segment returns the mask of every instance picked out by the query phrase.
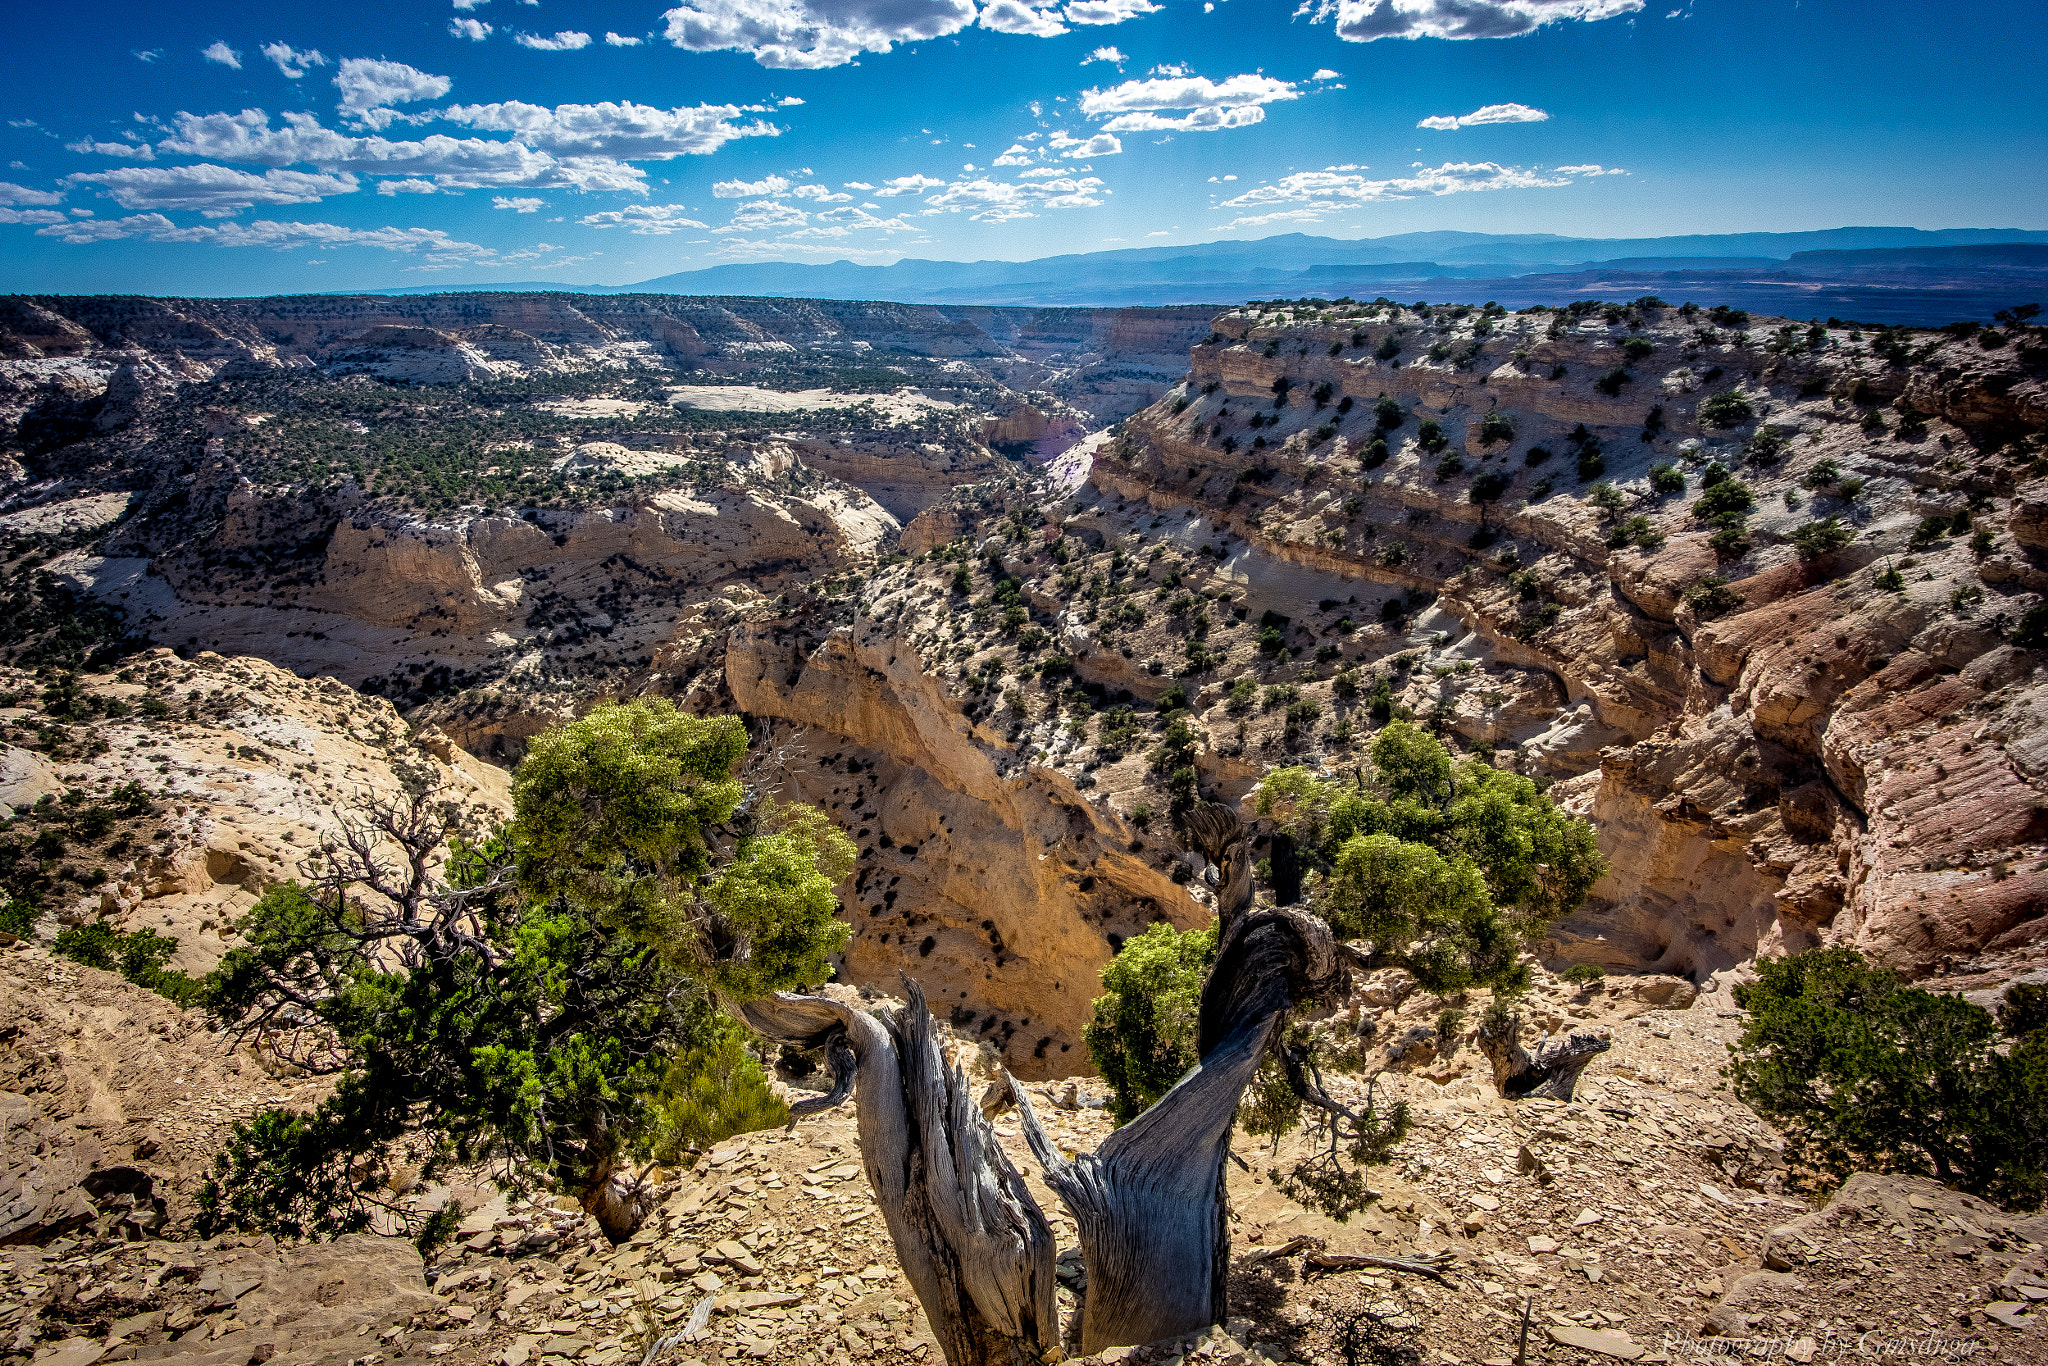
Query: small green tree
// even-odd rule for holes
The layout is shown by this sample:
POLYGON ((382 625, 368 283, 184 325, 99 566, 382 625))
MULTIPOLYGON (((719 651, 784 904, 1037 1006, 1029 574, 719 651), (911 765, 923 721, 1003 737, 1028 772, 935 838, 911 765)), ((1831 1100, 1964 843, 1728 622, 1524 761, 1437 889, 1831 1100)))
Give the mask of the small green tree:
POLYGON ((1796 1158, 1836 1180, 1859 1168, 1922 1173, 2004 1203, 2032 1209, 2042 1202, 2048 1159, 2048 1035, 2032 1002, 2022 1000, 2006 1022, 2008 1041, 2002 1044, 1991 1013, 1956 996, 1910 988, 1848 947, 1757 961, 1758 981, 1737 988, 1737 1001, 1750 1015, 1725 1071, 1738 1098, 1785 1129, 1796 1158))
POLYGON ((1199 1003, 1203 982, 1216 956, 1216 926, 1182 932, 1161 921, 1125 943, 1100 974, 1105 993, 1094 1001, 1093 1018, 1083 1033, 1092 1060, 1112 1090, 1111 1111, 1118 1124, 1127 1123, 1159 1099, 1195 1063, 1199 1003))
POLYGON ((676 1166, 687 1153, 704 1149, 735 1134, 778 1127, 788 1121, 788 1106, 771 1091, 763 1068, 747 1050, 749 1033, 737 1022, 719 1014, 686 1049, 672 1056, 657 1088, 649 1096, 650 1155, 662 1163, 676 1166))

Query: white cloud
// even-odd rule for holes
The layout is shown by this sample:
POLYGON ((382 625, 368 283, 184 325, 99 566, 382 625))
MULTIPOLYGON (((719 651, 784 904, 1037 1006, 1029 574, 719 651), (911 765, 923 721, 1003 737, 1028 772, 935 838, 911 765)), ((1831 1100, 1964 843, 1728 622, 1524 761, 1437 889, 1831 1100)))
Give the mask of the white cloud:
POLYGON ((223 166, 204 163, 179 167, 125 167, 108 171, 77 174, 66 178, 66 183, 100 184, 121 207, 133 210, 198 210, 208 216, 227 216, 250 206, 312 203, 331 196, 353 193, 360 187, 353 175, 334 176, 273 169, 259 175, 223 166))
POLYGON ((675 46, 694 51, 734 50, 750 54, 762 65, 773 68, 814 69, 844 65, 865 52, 886 53, 895 45, 950 35, 976 22, 975 0, 688 0, 664 13, 666 38, 675 46))
POLYGON ((1056 176, 1037 183, 1022 179, 1020 183, 999 182, 983 178, 953 182, 925 198, 928 213, 972 211, 970 217, 976 221, 1001 222, 1036 217, 1035 210, 1099 206, 1108 192, 1099 177, 1056 176))
POLYGON ((47 225, 71 222, 64 213, 47 209, 19 209, 0 207, 0 224, 27 225, 47 225))
POLYGON ((979 20, 981 26, 995 31, 1024 36, 1055 37, 1070 31, 1056 11, 1036 9, 1015 0, 992 0, 982 8, 979 20))
POLYGON ((489 2, 489 0, 452 0, 454 9, 469 11, 489 2))
POLYGON ((608 30, 604 36, 604 42, 608 45, 618 47, 631 47, 641 45, 645 40, 640 36, 624 36, 608 30))
POLYGON ((1048 145, 1055 149, 1061 149, 1058 154, 1065 159, 1081 159, 1120 154, 1122 150, 1120 140, 1109 133, 1100 133, 1084 140, 1075 139, 1061 132, 1048 140, 1048 145))
POLYGON ((1095 48, 1079 63, 1084 66, 1096 62, 1106 62, 1116 65, 1120 68, 1130 60, 1117 46, 1108 45, 1095 48))
POLYGON ((1163 7, 1148 0, 1070 0, 1062 14, 1071 23, 1094 26, 1116 25, 1142 15, 1158 11, 1163 7))
POLYGON ((997 166, 1030 166, 1035 158, 1032 149, 1021 143, 1016 143, 995 159, 993 164, 997 166))
POLYGON ((1615 175, 1625 175, 1629 173, 1623 168, 1609 168, 1596 164, 1581 164, 1553 168, 1559 173, 1587 178, 1615 175))
POLYGON ((225 42, 217 40, 200 53, 206 61, 220 64, 237 70, 241 69, 240 53, 228 46, 225 42))
POLYGON ((65 195, 60 191, 41 191, 9 182, 0 182, 0 204, 19 206, 48 206, 61 203, 65 195))
POLYGON ((863 249, 828 243, 812 244, 785 239, 771 240, 751 240, 729 237, 720 241, 715 254, 721 259, 737 261, 786 260, 799 257, 850 261, 863 264, 889 263, 901 258, 902 252, 893 248, 863 249))
POLYGON ((111 142, 98 142, 87 139, 65 145, 67 149, 76 153, 127 158, 145 161, 154 160, 154 151, 149 145, 141 143, 111 142))
POLYGON ((816 184, 804 184, 796 187, 792 192, 795 198, 811 200, 822 203, 842 203, 851 201, 852 195, 833 191, 827 186, 816 184))
POLYGON ((584 216, 580 221, 583 225, 603 229, 624 226, 635 235, 665 235, 684 230, 704 230, 707 224, 684 215, 685 205, 665 205, 631 205, 619 210, 604 211, 584 216))
POLYGON ((1310 221, 1363 204, 1479 191, 1563 187, 1585 176, 1615 173, 1596 166, 1541 168, 1506 167, 1495 163, 1459 162, 1429 168, 1418 165, 1410 176, 1371 180, 1355 173, 1364 167, 1333 167, 1322 171, 1295 173, 1222 202, 1225 208, 1253 208, 1279 204, 1293 206, 1260 215, 1239 218, 1219 229, 1260 226, 1279 221, 1310 221))
POLYGON ((522 32, 516 35, 515 40, 519 45, 532 49, 546 51, 576 51, 588 46, 592 40, 588 33, 571 30, 557 31, 550 37, 540 36, 522 32))
POLYGON ((858 190, 864 192, 872 192, 875 187, 868 182, 843 182, 844 188, 858 190))
POLYGON ((793 96, 785 96, 777 101, 777 107, 786 108, 802 106, 805 102, 802 98, 793 96))
POLYGON ((1255 74, 1241 74, 1216 83, 1204 77, 1181 74, 1158 78, 1127 81, 1105 89, 1083 91, 1079 100, 1082 112, 1092 117, 1131 111, 1228 107, 1270 103, 1298 98, 1301 92, 1291 83, 1255 74))
POLYGON ((667 160, 678 156, 710 153, 737 137, 776 135, 780 130, 767 123, 734 124, 748 109, 733 105, 704 105, 667 109, 631 103, 563 104, 552 108, 516 101, 480 105, 451 106, 440 113, 448 121, 483 130, 509 132, 523 145, 555 152, 572 152, 638 160, 667 160))
POLYGON ((318 49, 296 50, 282 42, 264 44, 260 50, 263 56, 272 62, 285 78, 297 80, 304 77, 311 67, 327 65, 327 59, 318 49))
POLYGON ((383 196, 393 196, 399 194, 433 194, 438 191, 434 182, 425 179, 409 178, 394 180, 384 180, 378 184, 378 193, 383 196))
POLYGON ((115 220, 85 220, 40 228, 37 233, 75 245, 137 237, 160 242, 204 243, 222 246, 267 247, 281 251, 315 247, 369 246, 397 252, 422 253, 431 264, 448 265, 490 260, 497 255, 491 248, 453 239, 439 229, 387 227, 363 230, 323 223, 260 221, 249 224, 200 225, 182 228, 160 213, 149 212, 115 220))
POLYGON ((804 226, 809 220, 808 213, 792 205, 765 198, 751 200, 739 207, 727 225, 712 231, 718 234, 745 232, 775 231, 784 228, 796 228, 804 226))
POLYGON ((1461 128, 1497 124, 1546 121, 1550 116, 1544 111, 1518 102, 1484 105, 1470 114, 1459 116, 1430 116, 1419 121, 1416 127, 1435 130, 1455 130, 1461 128))
POLYGON ((1116 116, 1104 125, 1105 129, 1120 132, 1173 131, 1218 131, 1251 126, 1263 121, 1265 117, 1263 108, 1254 105, 1226 108, 1199 109, 1180 116, 1174 116, 1148 112, 1137 112, 1116 116))
POLYGON ((516 197, 494 196, 492 202, 495 209, 513 211, 520 214, 534 213, 546 205, 544 201, 536 197, 516 197))
POLYGON ((1512 37, 1527 34, 1546 24, 1569 21, 1596 21, 1642 10, 1642 0, 1306 0, 1296 12, 1318 22, 1334 19, 1337 35, 1345 41, 1368 42, 1384 38, 1433 38, 1462 40, 1512 37))
POLYGON ((921 175, 890 178, 872 192, 878 197, 888 197, 909 194, 921 194, 926 190, 945 186, 945 181, 921 175))
POLYGON ((1071 168, 1063 168, 1052 166, 1042 166, 1019 172, 1018 180, 1029 180, 1041 178, 1054 178, 1066 176, 1071 173, 1071 168))
POLYGON ((1318 82, 1330 81, 1339 79, 1342 73, 1328 68, 1319 68, 1313 74, 1311 79, 1318 82))
POLYGON ((1265 104, 1299 98, 1302 92, 1295 84, 1256 74, 1238 74, 1218 83, 1189 73, 1182 67, 1157 67, 1152 78, 1127 81, 1105 89, 1092 89, 1082 92, 1079 103, 1083 114, 1097 118, 1113 115, 1104 126, 1106 132, 1187 131, 1219 131, 1261 123, 1265 104), (1159 111, 1186 111, 1173 115, 1159 111))
POLYGON ((490 24, 471 18, 457 18, 451 20, 448 29, 450 35, 475 41, 484 41, 494 30, 490 24))
POLYGON ((136 59, 145 63, 153 63, 163 55, 163 49, 135 49, 130 52, 136 59))
POLYGON ((283 114, 283 127, 273 129, 264 110, 249 109, 238 114, 176 115, 176 132, 158 144, 158 151, 278 167, 307 163, 323 170, 389 176, 432 177, 440 189, 572 188, 589 191, 645 192, 646 173, 611 156, 554 156, 518 142, 432 135, 419 140, 397 141, 378 136, 351 137, 323 127, 310 113, 283 114))
POLYGON ((442 98, 453 85, 450 77, 430 74, 403 63, 377 59, 343 58, 334 84, 343 96, 337 107, 346 119, 381 130, 400 117, 389 105, 442 98))
POLYGON ((713 183, 713 195, 718 198, 785 197, 791 192, 792 182, 780 175, 770 175, 758 181, 748 182, 735 179, 713 183))

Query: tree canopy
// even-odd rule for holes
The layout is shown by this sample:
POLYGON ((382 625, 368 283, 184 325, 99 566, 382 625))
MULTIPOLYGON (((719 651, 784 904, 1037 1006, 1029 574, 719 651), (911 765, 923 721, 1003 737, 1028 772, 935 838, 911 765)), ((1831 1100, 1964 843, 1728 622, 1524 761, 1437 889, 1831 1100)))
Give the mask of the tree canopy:
POLYGON ((1527 975, 1516 963, 1522 947, 1545 927, 1576 908, 1607 869, 1588 823, 1561 813, 1529 780, 1472 757, 1459 762, 1426 730, 1398 719, 1381 729, 1370 749, 1371 763, 1346 778, 1320 779, 1301 766, 1276 769, 1261 780, 1257 810, 1295 840, 1316 876, 1309 886, 1312 906, 1342 938, 1369 941, 1375 963, 1406 968, 1427 988, 1441 993, 1478 985, 1517 991, 1527 975))
POLYGON ((323 849, 324 874, 310 886, 274 886, 239 926, 241 942, 205 982, 204 1002, 225 1027, 260 1041, 297 1066, 337 1078, 334 1093, 311 1114, 272 1112, 237 1130, 201 1200, 204 1227, 254 1226, 289 1235, 331 1235, 366 1226, 381 1200, 377 1179, 402 1157, 429 1171, 437 1162, 520 1159, 574 1193, 589 1195, 629 1153, 694 1146, 693 1139, 778 1111, 716 1004, 825 981, 849 933, 832 890, 851 868, 856 850, 822 813, 751 789, 739 770, 749 742, 738 718, 686 716, 661 699, 604 705, 539 737, 513 778, 514 817, 490 833, 415 773, 403 795, 373 802, 323 849))

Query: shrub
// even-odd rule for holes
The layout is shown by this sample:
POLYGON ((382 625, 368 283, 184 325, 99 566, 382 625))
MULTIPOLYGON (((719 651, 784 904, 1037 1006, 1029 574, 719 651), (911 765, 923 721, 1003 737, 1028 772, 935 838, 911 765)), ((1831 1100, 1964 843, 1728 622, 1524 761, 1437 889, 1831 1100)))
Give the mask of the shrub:
POLYGON ((1807 561, 1817 560, 1849 544, 1854 538, 1854 532, 1833 516, 1824 519, 1807 522, 1794 531, 1791 540, 1800 558, 1807 561))
POLYGON ((1623 344, 1622 351, 1627 362, 1631 364, 1639 363, 1655 352, 1656 346, 1646 339, 1638 337, 1631 337, 1623 344))
POLYGON ((1369 470, 1377 468, 1386 463, 1390 455, 1388 445, 1384 439, 1375 437, 1368 445, 1361 459, 1362 468, 1369 470))
POLYGON ((1544 446, 1539 445, 1530 447, 1525 454, 1525 464, 1532 467, 1540 464, 1551 458, 1552 452, 1544 446))
POLYGON ((1257 687, 1255 680, 1248 675, 1237 679, 1230 685, 1228 693, 1228 709, 1235 714, 1243 714, 1250 709, 1255 699, 1257 687))
POLYGON ((1624 369, 1617 367, 1601 375, 1594 383, 1594 387, 1600 392, 1611 397, 1618 396, 1623 385, 1632 381, 1632 376, 1624 369))
POLYGON ((1100 971, 1104 993, 1093 1002, 1093 1018, 1083 1031, 1091 1059, 1111 1089, 1111 1114, 1119 1124, 1129 1122, 1155 1102, 1197 1061, 1196 1048, 1201 987, 1217 951, 1216 926, 1182 932, 1161 921, 1123 944, 1112 961, 1100 971))
POLYGON ((1560 975, 1562 981, 1578 985, 1583 985, 1602 980, 1605 975, 1604 968, 1597 964, 1589 963, 1579 963, 1573 965, 1560 975))
POLYGON ((1711 396, 1699 406, 1699 421, 1710 427, 1724 429, 1738 425, 1751 419, 1754 415, 1754 411, 1747 397, 1738 391, 1730 390, 1711 396))
POLYGON ((775 1095, 759 1062, 747 1051, 748 1031, 737 1022, 721 1014, 713 1016, 698 1039, 671 1057, 656 1088, 648 1095, 650 1138, 649 1155, 668 1166, 677 1166, 687 1150, 701 1151, 733 1135, 779 1127, 788 1121, 788 1106, 775 1095))
POLYGON ((1751 546, 1751 538, 1745 527, 1739 523, 1732 522, 1719 526, 1708 538, 1709 546, 1719 555, 1726 558, 1734 558, 1745 554, 1751 546))
POLYGON ((1683 473, 1670 464, 1660 464, 1651 467, 1648 473, 1648 481, 1653 492, 1660 495, 1679 494, 1685 491, 1686 483, 1683 473))
POLYGON ((1925 549, 1931 547, 1950 534, 1950 518, 1936 515, 1923 518, 1913 533, 1910 543, 1914 549, 1925 549))
POLYGON ((1604 456, 1595 445, 1581 448, 1577 458, 1577 476, 1581 481, 1597 478, 1605 472, 1604 456))
POLYGON ((1486 502, 1497 501, 1506 493, 1511 481, 1507 473, 1498 469, 1489 469, 1480 474, 1473 482, 1470 492, 1470 499, 1475 502, 1486 502))
POLYGON ((1742 598, 1728 586, 1729 581, 1720 575, 1706 575, 1699 580, 1685 593, 1685 599, 1699 615, 1710 616, 1729 612, 1742 605, 1742 598))
POLYGON ((1381 341, 1374 353, 1375 357, 1380 360, 1391 360, 1400 354, 1401 347, 1399 341, 1393 333, 1389 332, 1381 341))
POLYGON ((1487 413, 1480 423, 1478 435, 1480 443, 1488 445, 1502 443, 1512 440, 1514 435, 1514 426, 1509 416, 1496 408, 1487 413))
POLYGON ((1426 419, 1419 425, 1417 440, 1418 444, 1423 450, 1433 454, 1443 449, 1448 443, 1448 439, 1439 422, 1434 419, 1426 419))
POLYGON ((1783 1128, 1795 1159, 1836 1179, 1860 1168, 1923 1174, 2013 1207, 2037 1207, 2045 1191, 2041 1135, 2048 1130, 2048 1036, 2025 1001, 2011 1022, 2023 1032, 2005 1052, 1998 1047, 1999 1027, 1991 1013, 1956 996, 1905 987, 1851 948, 1832 948, 1755 962, 1759 980, 1736 988, 1737 1003, 1750 1014, 1726 1071, 1736 1097, 1783 1128))
POLYGON ((1732 514, 1744 514, 1754 509, 1756 500, 1750 486, 1740 480, 1724 478, 1709 485, 1692 505, 1692 514, 1701 520, 1711 521, 1732 514))
POLYGON ((1342 939, 1371 941, 1374 966, 1402 966, 1427 990, 1443 993, 1481 984, 1509 992, 1526 985, 1527 969, 1517 961, 1523 943, 1579 904, 1607 867, 1595 847, 1591 827, 1558 811, 1531 781, 1472 759, 1456 764, 1442 745, 1419 727, 1399 720, 1390 722, 1373 741, 1369 775, 1320 781, 1304 768, 1277 768, 1259 784, 1258 811, 1293 836, 1303 859, 1321 874, 1313 907, 1342 939))
POLYGON ((1818 490, 1827 488, 1835 484, 1840 476, 1840 464, 1831 457, 1824 457, 1814 462, 1810 468, 1803 482, 1808 489, 1818 490))
POLYGON ((1441 483, 1463 472, 1464 464, 1461 453, 1452 450, 1439 460, 1435 468, 1435 477, 1441 483))

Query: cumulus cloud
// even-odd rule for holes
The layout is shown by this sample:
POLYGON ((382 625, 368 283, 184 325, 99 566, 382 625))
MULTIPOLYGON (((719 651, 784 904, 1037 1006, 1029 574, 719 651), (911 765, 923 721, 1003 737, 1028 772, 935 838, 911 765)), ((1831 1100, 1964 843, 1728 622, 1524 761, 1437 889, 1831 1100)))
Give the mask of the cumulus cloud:
POLYGON ((1342 73, 1328 68, 1320 68, 1313 73, 1311 79, 1318 82, 1325 82, 1339 79, 1342 73))
POLYGON ((717 234, 727 234, 739 232, 758 232, 803 227, 809 220, 809 214, 792 205, 773 199, 752 199, 739 207, 728 224, 712 231, 717 234))
POLYGON ((611 156, 557 156, 518 142, 434 135, 416 140, 391 140, 380 136, 351 137, 324 127, 310 113, 283 114, 281 127, 273 128, 265 111, 251 108, 238 114, 176 115, 174 133, 158 143, 158 150, 240 163, 275 166, 309 164, 324 170, 401 177, 432 177, 439 189, 567 188, 645 193, 645 172, 611 156))
POLYGON ((401 116, 390 105, 442 98, 453 85, 450 77, 427 73, 403 63, 378 59, 348 58, 341 61, 334 85, 343 95, 337 107, 344 118, 380 131, 401 116))
POLYGON ((1076 139, 1060 132, 1048 140, 1048 146, 1056 150, 1063 159, 1080 159, 1120 154, 1122 150, 1120 140, 1109 133, 1101 133, 1086 139, 1076 139))
POLYGON ((583 225, 603 229, 623 226, 635 235, 665 235, 684 230, 704 230, 708 225, 685 215, 685 205, 630 205, 622 209, 592 213, 579 220, 583 225))
POLYGON ((1119 24, 1136 17, 1158 11, 1163 7, 1148 0, 1073 0, 1064 7, 1063 15, 1070 23, 1093 26, 1105 26, 1119 24))
POLYGON ((44 225, 64 223, 70 221, 64 213, 55 210, 43 209, 19 209, 0 207, 0 224, 19 225, 44 225))
POLYGON ((1032 8, 1016 0, 991 0, 982 9, 979 19, 980 25, 995 31, 1025 36, 1054 37, 1070 31, 1054 10, 1032 8))
POLYGON ((848 261, 865 264, 889 263, 901 258, 902 252, 893 248, 863 249, 831 243, 807 243, 786 238, 753 240, 734 237, 721 239, 715 254, 722 259, 736 261, 785 260, 804 257, 848 261))
POLYGON ((437 192, 437 186, 430 180, 414 178, 393 180, 384 180, 378 184, 378 194, 385 196, 394 196, 400 194, 433 194, 437 192))
POLYGON ((953 182, 925 199, 929 212, 969 212, 974 221, 1001 222, 1036 217, 1036 210, 1099 206, 1107 192, 1101 178, 1064 176, 1033 183, 998 182, 983 178, 953 182))
POLYGON ((66 178, 66 184, 92 183, 100 185, 122 208, 134 210, 197 210, 208 216, 227 216, 251 206, 313 203, 327 197, 356 192, 359 184, 353 175, 324 175, 274 169, 258 175, 224 166, 203 163, 179 167, 126 167, 107 171, 76 174, 66 178))
POLYGON ((865 52, 886 53, 895 45, 946 36, 973 24, 978 16, 974 0, 687 0, 664 14, 666 39, 677 47, 694 51, 734 50, 752 55, 761 65, 773 68, 815 69, 843 65, 865 52))
POLYGON ((532 49, 546 51, 570 51, 579 50, 589 45, 592 40, 588 33, 565 29, 550 36, 542 36, 522 32, 516 35, 515 40, 519 45, 532 49))
POLYGON ((618 47, 629 47, 641 45, 644 40, 637 36, 624 36, 608 30, 604 36, 604 42, 608 45, 618 47))
POLYGON ((797 185, 792 192, 794 197, 822 203, 843 203, 851 201, 852 195, 833 191, 827 186, 816 184, 797 185))
POLYGON ((1506 167, 1495 163, 1448 162, 1433 168, 1417 165, 1409 176, 1371 180, 1358 173, 1369 168, 1344 166, 1291 174, 1221 202, 1228 208, 1274 208, 1263 214, 1241 217, 1219 229, 1261 226, 1279 221, 1310 221, 1363 204, 1482 191, 1562 187, 1589 176, 1617 173, 1598 166, 1555 167, 1546 172, 1541 168, 1506 167))
POLYGON ((154 160, 154 150, 145 143, 103 142, 87 139, 67 144, 67 149, 75 153, 126 158, 145 161, 154 160))
POLYGON ((639 160, 665 160, 684 155, 709 154, 735 138, 778 135, 780 129, 760 121, 744 124, 734 122, 751 110, 736 105, 704 105, 666 109, 626 102, 545 106, 511 101, 488 104, 450 106, 440 115, 451 122, 482 130, 512 133, 524 145, 556 152, 571 152, 639 160))
POLYGON ((718 198, 782 197, 789 195, 793 183, 780 175, 770 175, 758 181, 748 182, 735 179, 713 183, 713 195, 718 198))
POLYGON ((495 209, 513 211, 520 214, 536 213, 540 208, 545 207, 545 201, 535 197, 516 197, 494 196, 492 202, 495 209))
POLYGON ((1586 178, 1615 175, 1625 175, 1629 173, 1624 169, 1604 167, 1598 164, 1583 164, 1555 167, 1558 173, 1586 178))
POLYGON ((1642 10, 1642 0, 1306 0, 1296 12, 1316 22, 1333 21, 1339 38, 1354 42, 1369 42, 1384 38, 1433 38, 1459 40, 1514 37, 1527 34, 1546 24, 1571 21, 1596 21, 1642 10))
POLYGON ((64 197, 62 191, 43 191, 8 182, 0 182, 0 204, 15 206, 48 206, 60 203, 64 197))
POLYGON ((466 11, 476 9, 490 0, 451 0, 455 9, 466 11))
POLYGON ((1079 64, 1084 66, 1096 62, 1108 62, 1121 68, 1130 58, 1113 44, 1094 48, 1079 64))
POLYGON ((948 182, 919 174, 892 178, 883 182, 881 186, 872 191, 878 197, 889 197, 910 194, 921 194, 928 189, 935 189, 943 186, 948 182))
POLYGON ((228 46, 225 42, 217 40, 202 51, 201 55, 207 61, 223 65, 237 70, 241 69, 240 53, 228 46))
POLYGON ((1458 116, 1443 115, 1426 117, 1418 122, 1417 127, 1436 130, 1452 130, 1483 125, 1545 121, 1550 117, 1547 112, 1521 103, 1510 102, 1483 106, 1469 114, 1458 116))
POLYGON ((995 159, 993 164, 997 166, 1030 166, 1036 158, 1032 149, 1021 143, 1016 143, 995 159))
POLYGON ((260 50, 263 56, 272 62, 286 79, 302 79, 311 67, 327 65, 327 59, 318 49, 296 50, 282 42, 264 44, 260 50))
POLYGON ((793 239, 842 238, 864 232, 896 233, 919 231, 899 217, 883 218, 860 207, 845 207, 821 211, 813 215, 812 225, 789 235, 793 239))
POLYGON ((1184 67, 1155 68, 1155 76, 1082 92, 1079 103, 1082 112, 1090 117, 1110 119, 1103 127, 1108 132, 1179 131, 1217 131, 1253 125, 1264 119, 1263 105, 1298 98, 1302 92, 1295 84, 1256 74, 1240 74, 1219 82, 1187 73, 1184 67))
POLYGON ((490 24, 471 18, 457 18, 450 21, 449 30, 450 35, 475 41, 484 41, 494 30, 490 24))
POLYGON ((440 229, 391 227, 356 229, 332 224, 260 220, 249 224, 198 225, 181 228, 161 213, 150 212, 117 219, 95 219, 55 224, 38 229, 38 235, 53 237, 73 245, 134 238, 163 242, 201 243, 222 246, 267 247, 281 251, 315 247, 369 246, 397 252, 421 254, 437 265, 491 260, 497 254, 490 248, 454 239, 440 229))

